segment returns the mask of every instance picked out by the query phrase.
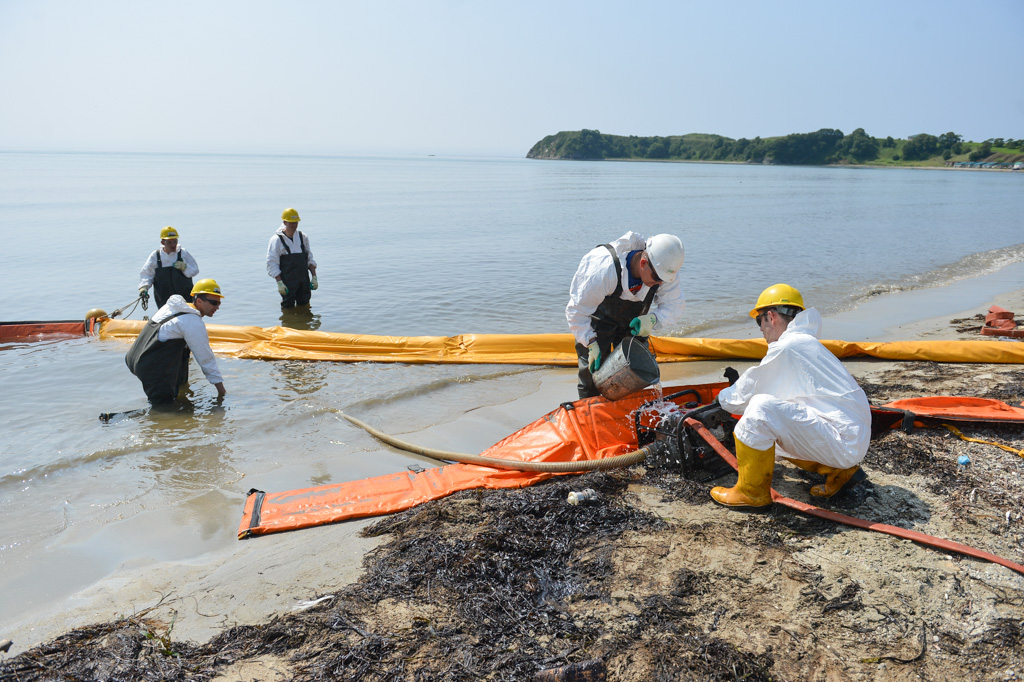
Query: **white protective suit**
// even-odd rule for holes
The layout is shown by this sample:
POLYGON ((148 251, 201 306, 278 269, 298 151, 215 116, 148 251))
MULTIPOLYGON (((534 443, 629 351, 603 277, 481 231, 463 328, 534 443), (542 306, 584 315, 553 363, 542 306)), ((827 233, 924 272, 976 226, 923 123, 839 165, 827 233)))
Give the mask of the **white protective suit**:
POLYGON ((268 245, 267 260, 267 272, 270 277, 275 279, 281 274, 280 259, 283 254, 305 252, 308 258, 307 266, 318 267, 309 246, 308 236, 302 234, 302 244, 298 241, 302 230, 297 230, 294 238, 289 238, 286 233, 286 226, 282 223, 271 237, 268 245), (291 250, 287 251, 281 241, 282 238, 291 250))
POLYGON ((871 414, 866 395, 839 360, 820 343, 821 317, 817 310, 811 308, 801 312, 793 319, 777 341, 769 344, 767 354, 758 366, 747 369, 733 385, 723 390, 718 397, 720 405, 730 413, 742 415, 735 429, 734 437, 755 450, 766 450, 775 442, 777 455, 816 462, 843 469, 858 465, 866 455, 870 439, 871 414))
POLYGON ((140 273, 140 280, 139 287, 149 288, 153 286, 154 273, 158 267, 170 267, 177 261, 179 253, 187 266, 181 274, 187 278, 193 278, 198 274, 199 270, 197 263, 190 253, 179 247, 174 253, 168 254, 161 248, 150 254, 140 273))
POLYGON ((223 379, 214 354, 211 348, 206 327, 199 312, 180 295, 172 295, 164 306, 159 309, 152 317, 153 323, 159 323, 177 313, 187 313, 169 320, 160 326, 157 337, 160 342, 176 339, 184 339, 186 344, 200 366, 204 374, 211 384, 223 383, 223 379))
MULTIPOLYGON (((567 322, 577 343, 587 346, 595 340, 596 335, 592 327, 591 318, 604 299, 614 293, 616 286, 616 273, 611 255, 604 246, 597 246, 584 256, 571 283, 569 301, 565 310, 567 322)), ((685 302, 679 277, 672 282, 661 284, 653 300, 649 313, 655 314, 657 322, 653 329, 662 331, 681 320, 685 309, 685 302)), ((636 293, 630 292, 628 265, 625 260, 630 251, 646 249, 646 237, 634 232, 628 232, 610 243, 618 255, 622 268, 622 300, 643 302, 650 289, 643 285, 636 293)))

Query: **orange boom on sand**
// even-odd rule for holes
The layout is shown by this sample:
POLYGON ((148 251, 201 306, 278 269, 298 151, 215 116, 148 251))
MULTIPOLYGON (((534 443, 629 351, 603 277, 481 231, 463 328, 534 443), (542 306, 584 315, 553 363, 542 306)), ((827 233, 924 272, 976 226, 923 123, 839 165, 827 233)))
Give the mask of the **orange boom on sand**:
MULTIPOLYGON (((684 458, 694 462, 692 433, 700 440, 700 457, 712 452, 735 469, 737 461, 720 439, 731 440, 731 425, 735 420, 724 413, 706 412, 697 406, 709 404, 727 383, 664 388, 672 393, 663 399, 660 392, 651 388, 614 402, 597 397, 565 404, 487 449, 481 456, 504 461, 510 468, 525 462, 558 462, 588 464, 632 451, 653 454, 651 465, 658 456, 681 465, 684 458), (679 444, 674 450, 665 443, 674 436, 679 444), (722 437, 708 430, 725 426, 722 437), (660 437, 660 449, 649 442, 660 437)), ((571 471, 541 472, 458 463, 416 473, 406 472, 332 485, 275 493, 250 490, 238 531, 238 539, 400 511, 471 488, 522 488, 571 471)), ((798 511, 843 524, 884 533, 993 562, 1024 574, 1024 566, 969 546, 898 527, 867 521, 787 498, 772 490, 773 501, 798 511)), ((936 416, 943 411, 970 410, 971 422, 992 415, 1016 414, 1014 421, 1024 421, 1024 411, 993 400, 974 405, 971 399, 950 397, 910 401, 920 417, 929 411, 936 416)), ((873 418, 884 421, 882 429, 897 425, 908 412, 893 408, 872 408, 873 418)))
MULTIPOLYGON (((560 474, 545 472, 528 472, 459 463, 415 473, 403 472, 357 481, 277 493, 249 491, 238 533, 239 538, 332 523, 339 521, 396 512, 463 490, 478 488, 516 488, 528 486, 560 474)), ((660 396, 653 388, 613 402, 597 397, 566 403, 487 449, 480 456, 517 462, 578 462, 603 459, 634 451, 639 447, 632 415, 642 404, 660 396)), ((700 403, 710 402, 727 383, 682 387, 673 390, 690 390, 700 403)))

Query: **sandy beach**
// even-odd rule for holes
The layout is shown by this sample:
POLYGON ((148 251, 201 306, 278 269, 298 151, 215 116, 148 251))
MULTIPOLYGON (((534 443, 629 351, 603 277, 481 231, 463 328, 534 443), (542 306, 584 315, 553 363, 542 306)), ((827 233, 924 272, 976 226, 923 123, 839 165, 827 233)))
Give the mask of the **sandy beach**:
MULTIPOLYGON (((716 507, 706 494, 710 485, 639 467, 610 474, 591 474, 584 483, 565 477, 522 491, 464 493, 388 518, 388 531, 365 538, 363 531, 382 521, 370 519, 251 539, 225 538, 223 549, 190 561, 127 566, 48 611, 25 613, 2 626, 0 638, 14 641, 0 668, 0 679, 50 679, 60 671, 32 666, 92 656, 95 680, 116 676, 111 636, 138 639, 135 658, 172 679, 385 679, 415 679, 416 670, 432 671, 428 679, 520 679, 530 659, 534 671, 594 659, 616 680, 703 679, 717 674, 714 661, 725 662, 757 679, 1024 679, 1024 576, 999 566, 874 533, 834 525, 783 509, 755 517, 716 507), (439 546, 481 534, 524 498, 544 505, 585 484, 602 492, 604 503, 644 518, 615 530, 593 529, 601 543, 586 545, 586 533, 569 560, 601 573, 579 598, 545 597, 545 605, 587 634, 579 640, 551 631, 543 608, 538 622, 509 633, 500 647, 455 614, 460 594, 449 594, 440 575, 434 587, 409 584, 393 595, 366 586, 426 538, 439 546), (389 642, 374 655, 342 662, 340 652, 381 640, 389 642), (180 670, 160 654, 145 654, 145 642, 177 651, 180 670), (51 640, 78 627, 89 632, 62 644, 51 640), (474 650, 459 666, 448 648, 457 646, 474 650), (290 633, 287 645, 267 638, 270 631, 290 633), (332 594, 311 609, 301 604, 332 594)), ((870 480, 836 505, 842 512, 955 540, 1024 564, 1024 457, 994 447, 962 441, 942 429, 923 429, 913 433, 894 432, 873 443, 864 467, 870 480), (972 458, 968 468, 956 464, 961 453, 972 458)), ((1006 268, 995 275, 935 289, 876 297, 856 310, 826 319, 825 337, 857 340, 984 339, 972 328, 991 303, 1024 314, 1024 290, 1011 289, 1020 268, 1006 268)), ((1020 403, 1024 369, 1000 365, 947 365, 859 360, 846 362, 874 404, 921 395, 973 395, 1020 403)), ((511 402, 474 410, 453 421, 399 437, 439 449, 476 453, 575 395, 574 370, 541 370, 538 391, 511 402)), ((662 365, 663 384, 718 381, 726 363, 696 362, 662 365)), ((808 475, 779 463, 774 486, 787 496, 807 500, 808 475)), ((971 426, 968 435, 1024 448, 1024 433, 1008 428, 971 426)), ((740 372, 751 363, 731 363, 740 372)))

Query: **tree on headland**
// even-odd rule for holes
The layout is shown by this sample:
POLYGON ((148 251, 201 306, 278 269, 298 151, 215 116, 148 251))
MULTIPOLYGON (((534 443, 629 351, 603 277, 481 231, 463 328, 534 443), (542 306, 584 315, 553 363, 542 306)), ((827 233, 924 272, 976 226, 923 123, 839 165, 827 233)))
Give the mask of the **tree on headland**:
POLYGON ((576 137, 569 141, 565 148, 566 158, 579 159, 600 159, 604 158, 604 143, 600 131, 584 129, 576 137))
POLYGON ((987 140, 971 152, 968 157, 971 162, 977 162, 991 155, 991 143, 987 140))
POLYGON ((903 147, 903 158, 907 160, 922 160, 930 157, 938 152, 940 148, 939 139, 935 136, 927 134, 919 134, 910 137, 903 147))
POLYGON ((646 157, 652 159, 665 159, 669 158, 669 144, 666 138, 656 138, 653 144, 651 144, 646 153, 646 157))
POLYGON ((863 128, 859 128, 843 138, 837 146, 833 156, 833 162, 846 160, 860 163, 878 158, 879 144, 876 139, 866 134, 863 128))
POLYGON ((788 164, 823 164, 832 157, 838 145, 844 137, 840 130, 832 129, 822 129, 814 133, 792 134, 776 139, 773 145, 769 146, 769 153, 775 163, 788 164))
POLYGON ((951 131, 937 136, 926 133, 914 135, 907 139, 875 138, 859 127, 847 136, 837 129, 824 128, 814 132, 793 134, 777 137, 734 140, 720 135, 696 133, 668 136, 623 136, 604 134, 597 130, 564 131, 547 136, 535 144, 528 154, 528 158, 585 160, 626 159, 788 164, 792 165, 865 163, 888 164, 907 162, 917 165, 938 165, 966 159, 969 151, 971 160, 991 157, 995 160, 1014 160, 1008 150, 1021 147, 1024 141, 1000 138, 992 138, 981 144, 965 141, 961 135, 951 131))

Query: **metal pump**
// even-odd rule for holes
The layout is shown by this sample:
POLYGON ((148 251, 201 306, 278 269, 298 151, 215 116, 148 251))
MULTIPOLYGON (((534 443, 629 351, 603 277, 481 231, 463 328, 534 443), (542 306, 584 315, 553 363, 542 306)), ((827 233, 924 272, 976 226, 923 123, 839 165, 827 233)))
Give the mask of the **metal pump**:
MULTIPOLYGON (((710 481, 732 470, 706 441, 684 422, 688 418, 694 419, 702 424, 730 449, 734 448, 733 431, 737 420, 715 402, 703 406, 699 404, 700 396, 696 391, 689 389, 644 403, 636 411, 634 417, 634 427, 639 447, 648 446, 647 465, 679 472, 683 477, 703 482, 710 481), (697 400, 681 402, 690 395, 697 400)), ((731 373, 727 370, 726 376, 732 379, 735 371, 731 373)))

